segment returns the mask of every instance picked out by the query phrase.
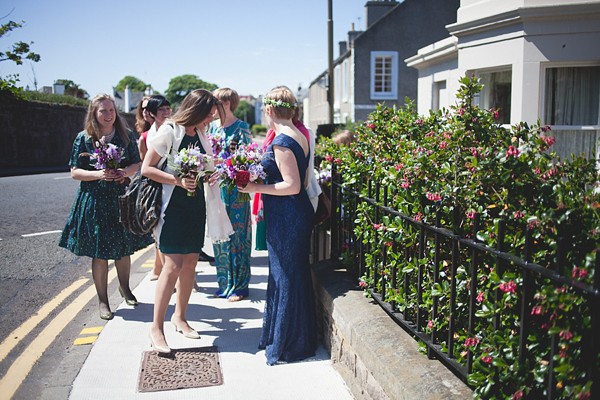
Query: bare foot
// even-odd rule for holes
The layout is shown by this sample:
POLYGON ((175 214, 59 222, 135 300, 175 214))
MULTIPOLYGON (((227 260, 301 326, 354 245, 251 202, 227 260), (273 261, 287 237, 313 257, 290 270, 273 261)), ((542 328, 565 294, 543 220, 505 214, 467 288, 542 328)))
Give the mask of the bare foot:
POLYGON ((160 275, 157 275, 153 273, 154 274, 151 274, 149 279, 151 280, 149 281, 154 281, 158 280, 159 276, 160 275))
POLYGON ((192 292, 196 292, 195 293, 200 291, 200 289, 197 283, 198 282, 194 282, 194 286, 193 287, 192 292))
POLYGON ((244 297, 245 296, 231 295, 233 296, 229 296, 227 300, 230 302, 234 302, 242 300, 244 297))

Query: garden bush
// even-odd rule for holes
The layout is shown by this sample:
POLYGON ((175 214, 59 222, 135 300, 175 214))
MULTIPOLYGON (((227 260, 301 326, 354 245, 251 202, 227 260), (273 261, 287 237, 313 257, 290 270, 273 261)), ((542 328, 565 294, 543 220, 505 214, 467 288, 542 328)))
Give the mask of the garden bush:
MULTIPOLYGON (((474 96, 483 88, 476 78, 463 77, 458 95, 458 104, 425 116, 418 116, 411 101, 403 108, 377 107, 364 124, 356 127, 356 141, 350 146, 336 146, 329 138, 320 138, 316 153, 323 159, 320 168, 327 170, 334 164, 344 187, 354 189, 367 196, 365 181, 378 182, 392 193, 388 206, 415 221, 433 225, 439 212, 441 226, 452 230, 461 237, 474 239, 492 248, 497 248, 499 220, 507 223, 503 247, 516 257, 524 258, 526 230, 533 236, 532 262, 558 272, 582 287, 590 288, 594 281, 595 263, 600 236, 600 199, 596 161, 577 154, 561 161, 551 150, 554 140, 547 125, 519 123, 507 128, 497 124, 498 110, 485 110, 474 105, 474 96), (474 235, 474 221, 477 215, 480 230, 474 235), (558 260, 559 241, 562 255, 558 260)), ((536 291, 526 311, 532 316, 527 339, 528 358, 519 361, 519 315, 523 285, 522 271, 511 263, 500 268, 492 256, 483 256, 474 283, 470 276, 471 252, 461 247, 460 264, 456 272, 457 285, 454 336, 451 352, 457 362, 466 366, 468 354, 473 356, 472 370, 467 379, 477 398, 546 398, 549 384, 548 370, 553 364, 555 398, 590 398, 592 384, 591 369, 600 370, 599 354, 590 354, 591 320, 595 300, 568 285, 535 275, 536 291), (477 315, 473 331, 467 326, 471 288, 475 288, 477 315), (552 339, 558 342, 554 360, 549 360, 552 339), (501 324, 494 328, 496 318, 501 324)), ((360 286, 384 294, 384 299, 414 320, 419 312, 429 314, 424 333, 437 332, 436 341, 446 353, 449 318, 450 279, 452 275, 449 243, 442 243, 442 260, 437 283, 432 279, 434 247, 429 243, 424 258, 402 249, 414 248, 418 240, 419 229, 397 217, 384 216, 379 224, 375 222, 373 205, 363 202, 358 205, 352 238, 372 249, 389 248, 388 262, 384 266, 374 250, 365 255, 366 273, 360 279, 360 286), (392 287, 388 278, 385 289, 374 277, 393 274, 410 280, 392 287), (410 273, 424 264, 424 292, 418 300, 416 279, 410 273), (439 304, 436 318, 432 318, 431 307, 434 297, 439 304)), ((348 253, 343 259, 356 263, 355 255, 348 253)), ((343 201, 341 207, 352 207, 343 201)))

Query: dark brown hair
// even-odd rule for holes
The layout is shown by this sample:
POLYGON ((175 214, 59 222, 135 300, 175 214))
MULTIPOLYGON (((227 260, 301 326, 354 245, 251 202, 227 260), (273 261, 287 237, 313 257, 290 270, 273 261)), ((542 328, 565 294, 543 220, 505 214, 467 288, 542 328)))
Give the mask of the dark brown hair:
POLYGON ((208 117, 214 106, 216 106, 221 120, 225 121, 225 113, 223 103, 209 91, 202 89, 196 89, 191 92, 185 97, 176 113, 170 118, 177 124, 185 126, 193 126, 197 125, 208 117))

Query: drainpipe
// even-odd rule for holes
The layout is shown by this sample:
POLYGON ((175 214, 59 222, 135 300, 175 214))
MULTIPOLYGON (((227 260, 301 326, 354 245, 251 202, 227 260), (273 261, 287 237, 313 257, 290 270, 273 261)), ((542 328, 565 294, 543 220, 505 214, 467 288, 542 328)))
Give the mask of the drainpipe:
POLYGON ((332 8, 332 0, 328 0, 328 87, 329 115, 328 119, 330 124, 334 124, 334 90, 333 67, 333 31, 332 8))

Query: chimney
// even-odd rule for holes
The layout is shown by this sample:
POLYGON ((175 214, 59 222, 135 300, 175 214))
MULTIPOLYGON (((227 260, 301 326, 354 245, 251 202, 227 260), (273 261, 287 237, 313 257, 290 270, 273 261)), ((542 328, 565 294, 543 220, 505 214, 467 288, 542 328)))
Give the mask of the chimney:
POLYGON ((340 41, 339 44, 339 56, 343 55, 347 50, 347 42, 345 41, 340 41))
POLYGON ((376 0, 372 1, 368 1, 365 6, 367 29, 368 29, 377 21, 383 16, 387 13, 399 3, 395 0, 376 0))

